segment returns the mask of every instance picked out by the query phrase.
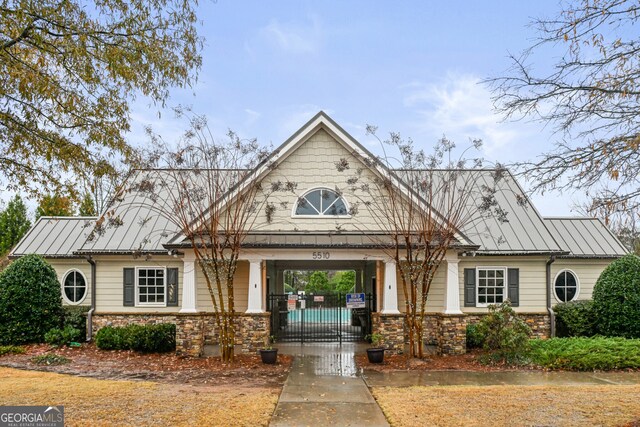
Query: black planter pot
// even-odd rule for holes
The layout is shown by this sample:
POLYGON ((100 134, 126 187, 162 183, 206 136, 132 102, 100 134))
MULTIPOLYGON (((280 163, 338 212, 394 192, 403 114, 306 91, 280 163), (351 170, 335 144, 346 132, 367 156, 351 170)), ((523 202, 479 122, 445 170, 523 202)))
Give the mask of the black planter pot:
POLYGON ((277 359, 277 355, 278 349, 272 349, 268 350, 266 349, 263 349, 259 350, 261 357, 262 363, 267 364, 275 364, 277 359))
POLYGON ((367 348, 367 353, 368 359, 370 363, 383 363, 384 359, 384 348, 369 348, 368 350, 367 348))

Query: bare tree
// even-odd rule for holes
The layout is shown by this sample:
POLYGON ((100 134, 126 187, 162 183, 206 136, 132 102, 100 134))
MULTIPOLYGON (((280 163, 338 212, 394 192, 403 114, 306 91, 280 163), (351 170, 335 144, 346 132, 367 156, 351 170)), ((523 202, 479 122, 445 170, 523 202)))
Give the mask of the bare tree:
POLYGON ((561 139, 554 151, 543 155, 540 159, 523 164, 526 175, 534 184, 534 190, 572 188, 601 190, 605 185, 610 189, 606 198, 598 197, 600 204, 624 204, 627 209, 638 209, 640 198, 640 122, 637 117, 640 106, 640 39, 637 32, 640 4, 630 0, 581 0, 564 3, 564 7, 555 18, 537 20, 533 23, 539 34, 539 39, 519 56, 511 56, 512 66, 502 77, 492 78, 487 81, 494 90, 496 109, 508 118, 517 119, 525 117, 551 124, 561 139), (545 62, 556 49, 560 50, 559 59, 549 71, 536 70, 535 62, 545 62))
POLYGON ((235 325, 234 277, 244 239, 259 219, 269 221, 275 207, 268 199, 271 194, 278 191, 292 191, 295 187, 293 183, 272 182, 264 186, 260 180, 248 179, 255 168, 271 168, 268 158, 270 150, 260 146, 255 139, 245 140, 229 130, 227 140, 220 142, 214 138, 203 117, 185 113, 190 120, 190 128, 176 149, 168 145, 158 135, 154 136, 153 145, 157 148, 148 156, 154 169, 148 169, 146 179, 136 181, 135 188, 123 189, 146 193, 150 210, 172 222, 181 231, 183 240, 175 242, 193 250, 198 264, 205 280, 213 308, 223 361, 230 361, 234 359, 235 325))
MULTIPOLYGON (((495 186, 504 176, 505 170, 500 166, 490 171, 481 168, 483 164, 481 159, 464 159, 464 151, 459 158, 453 159, 455 144, 444 137, 438 142, 432 155, 415 148, 413 141, 402 139, 398 133, 392 133, 389 138, 383 141, 376 136, 376 127, 368 126, 368 133, 374 135, 385 148, 383 156, 375 158, 363 158, 365 164, 373 165, 378 174, 372 179, 366 179, 362 168, 351 169, 349 162, 345 160, 336 165, 338 171, 350 171, 349 189, 371 213, 381 233, 374 237, 378 244, 396 264, 399 269, 405 301, 405 319, 409 342, 409 353, 411 357, 423 357, 424 323, 429 292, 436 273, 449 250, 476 250, 477 246, 462 231, 469 229, 485 215, 495 215, 503 222, 507 214, 497 203, 494 196, 496 191, 495 186), (480 185, 482 174, 491 174, 491 185, 480 185), (388 153, 397 154, 397 158, 388 153)), ((475 140, 472 147, 479 148, 482 141, 475 140)), ((354 206, 353 215, 363 206, 354 206)))
POLYGON ((606 202, 612 196, 606 192, 600 197, 595 197, 590 201, 573 207, 579 212, 585 215, 600 218, 618 238, 628 250, 640 255, 640 211, 633 209, 628 209, 625 203, 616 203, 606 202))

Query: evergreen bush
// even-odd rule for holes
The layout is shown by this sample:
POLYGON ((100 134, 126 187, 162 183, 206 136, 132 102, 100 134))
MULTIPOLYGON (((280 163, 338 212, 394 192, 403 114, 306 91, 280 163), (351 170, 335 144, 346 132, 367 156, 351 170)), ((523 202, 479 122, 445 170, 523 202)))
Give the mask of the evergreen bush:
POLYGON ((45 333, 52 329, 60 326, 62 321, 62 303, 60 286, 55 270, 42 258, 36 255, 27 255, 17 260, 0 273, 0 344, 22 344, 36 342, 43 342, 45 333))
POLYGON ((597 281, 593 291, 593 307, 598 333, 605 336, 615 336, 629 338, 640 338, 640 257, 630 254, 611 263, 602 273, 597 281))
POLYGON ((488 308, 489 313, 478 322, 477 333, 484 337, 483 348, 491 352, 494 358, 501 359, 509 362, 519 360, 528 349, 529 339, 531 334, 531 330, 522 319, 518 317, 512 308, 509 302, 506 301, 498 305, 490 305, 488 308))
POLYGON ((584 300, 580 301, 574 301, 557 304, 554 308, 556 316, 556 337, 589 337, 596 334, 596 329, 593 306, 593 300, 584 300))
POLYGON ((175 324, 163 323, 165 324, 145 325, 137 325, 133 324, 122 327, 111 327, 109 326, 99 329, 96 335, 96 346, 101 349, 106 350, 132 350, 149 353, 154 352, 165 352, 174 351, 176 346, 175 336, 176 332, 175 324))

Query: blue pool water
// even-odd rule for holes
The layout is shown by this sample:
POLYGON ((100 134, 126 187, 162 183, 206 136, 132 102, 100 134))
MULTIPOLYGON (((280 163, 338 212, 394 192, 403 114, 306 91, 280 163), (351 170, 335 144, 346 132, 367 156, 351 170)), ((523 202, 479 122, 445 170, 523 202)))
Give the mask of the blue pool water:
POLYGON ((304 310, 304 322, 327 323, 350 323, 351 319, 351 309, 343 309, 339 310, 335 309, 297 309, 288 312, 288 321, 292 323, 295 322, 301 322, 304 310))

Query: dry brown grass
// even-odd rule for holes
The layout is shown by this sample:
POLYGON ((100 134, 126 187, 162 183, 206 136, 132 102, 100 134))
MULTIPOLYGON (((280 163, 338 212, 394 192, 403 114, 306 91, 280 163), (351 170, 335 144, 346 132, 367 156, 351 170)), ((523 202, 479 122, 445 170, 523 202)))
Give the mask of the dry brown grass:
POLYGON ((102 380, 50 373, 0 368, 0 405, 65 405, 65 426, 106 426, 129 425, 143 426, 147 425, 242 426, 258 426, 267 424, 277 402, 279 392, 273 388, 211 387, 199 387, 157 383, 145 381, 124 381, 102 380))
POLYGON ((577 386, 459 386, 394 388, 390 387, 374 388, 373 393, 392 426, 586 426, 619 426, 638 418, 640 414, 640 385, 620 385, 602 386, 583 385, 577 386))

